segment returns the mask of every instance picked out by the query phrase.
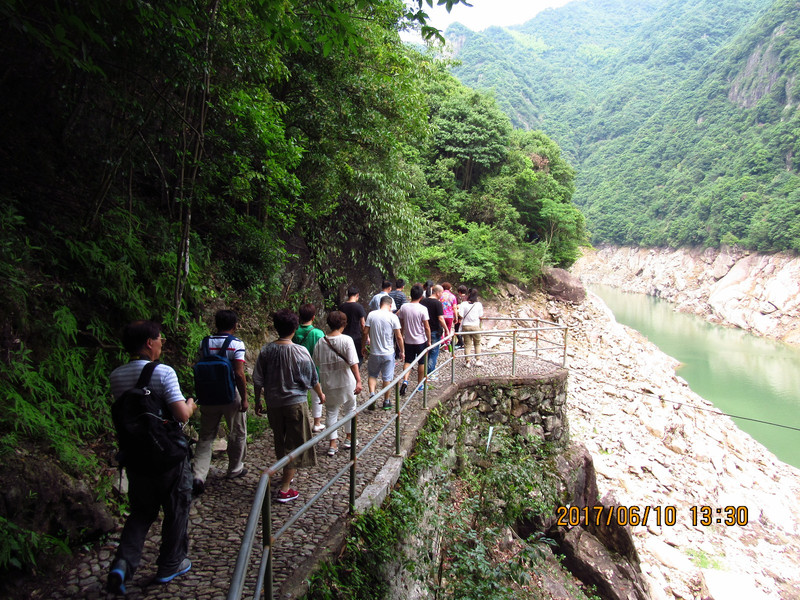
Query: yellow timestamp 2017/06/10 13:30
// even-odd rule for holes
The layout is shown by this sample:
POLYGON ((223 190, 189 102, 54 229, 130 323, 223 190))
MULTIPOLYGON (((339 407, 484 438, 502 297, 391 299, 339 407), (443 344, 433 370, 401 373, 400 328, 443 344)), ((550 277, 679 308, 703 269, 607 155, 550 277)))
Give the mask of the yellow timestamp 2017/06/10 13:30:
MULTIPOLYGON (((675 526, 678 520, 679 510, 675 505, 651 505, 637 506, 613 505, 607 506, 598 505, 585 507, 571 506, 559 506, 556 510, 556 524, 563 527, 614 525, 646 526, 650 525, 663 526, 675 526)), ((746 526, 748 522, 748 510, 746 506, 727 506, 717 508, 703 505, 689 507, 692 526, 709 526, 715 524, 729 526, 746 526)))

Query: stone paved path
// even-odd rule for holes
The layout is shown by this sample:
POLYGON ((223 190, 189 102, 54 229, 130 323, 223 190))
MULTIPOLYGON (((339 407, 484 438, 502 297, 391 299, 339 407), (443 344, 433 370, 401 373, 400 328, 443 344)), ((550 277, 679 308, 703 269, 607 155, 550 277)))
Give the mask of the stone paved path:
MULTIPOLYGON (((224 453, 215 453, 205 493, 193 502, 190 517, 190 557, 193 563, 191 571, 166 585, 152 583, 159 540, 160 522, 151 527, 140 568, 128 586, 128 598, 205 600, 226 598, 243 531, 262 469, 275 462, 271 431, 267 432, 249 444, 246 463, 250 472, 240 479, 228 480, 224 477, 227 460, 224 453)), ((348 480, 346 476, 336 484, 280 539, 275 551, 274 564, 276 597, 286 597, 281 585, 307 560, 315 561, 347 514, 348 506, 348 480)), ((107 573, 118 542, 120 529, 104 544, 78 552, 67 571, 43 584, 30 595, 36 599, 107 598, 104 588, 107 573)), ((318 468, 298 472, 295 486, 301 493, 300 500, 283 505, 273 503, 273 523, 279 526, 324 485, 333 473, 347 462, 349 454, 343 450, 332 458, 327 456, 327 441, 317 445, 318 468)), ((357 497, 395 452, 394 426, 359 460, 357 497)), ((487 367, 466 369, 461 359, 457 361, 456 380, 482 375, 510 374, 511 358, 507 355, 484 359, 487 367)), ((367 410, 358 418, 359 439, 369 440, 395 411, 367 410)), ((537 374, 553 370, 555 365, 531 359, 519 359, 517 375, 537 374)), ((243 597, 252 597, 260 549, 260 532, 253 554, 243 597)), ((404 420, 423 411, 421 393, 415 396, 403 414, 404 420)), ((433 403, 437 390, 450 383, 449 366, 438 383, 429 386, 429 404, 433 403)), ((509 349, 511 344, 485 337, 484 348, 509 349)), ((412 374, 409 395, 416 380, 412 374)), ((443 352, 440 356, 440 364, 448 355, 443 352)), ((404 431, 400 435, 407 436, 416 432, 404 431)), ((363 393, 359 404, 367 398, 363 393)), ((361 373, 365 383, 367 373, 361 373)))

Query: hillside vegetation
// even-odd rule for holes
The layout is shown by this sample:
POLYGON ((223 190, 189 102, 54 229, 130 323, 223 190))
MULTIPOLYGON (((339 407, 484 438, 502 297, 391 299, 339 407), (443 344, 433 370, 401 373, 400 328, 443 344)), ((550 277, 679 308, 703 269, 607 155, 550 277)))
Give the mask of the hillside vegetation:
MULTIPOLYGON (((571 202, 574 173, 552 141, 542 133, 515 131, 492 97, 460 85, 435 58, 402 45, 398 32, 426 20, 400 0, 242 1, 47 0, 35 3, 0 0, 2 94, 0 98, 0 304, 0 456, 52 461, 74 477, 85 479, 100 499, 112 500, 108 372, 126 359, 117 340, 120 327, 133 319, 152 318, 165 323, 165 360, 176 367, 185 392, 193 393, 189 366, 214 311, 224 305, 239 311, 242 335, 252 349, 263 343, 270 310, 310 299, 332 306, 347 283, 359 283, 366 297, 384 275, 420 278, 434 270, 456 282, 486 287, 505 278, 532 284, 546 264, 570 265, 584 236, 582 216, 571 202)), ((58 522, 30 520, 37 498, 16 481, 0 481, 0 568, 22 569, 36 560, 36 551, 61 539, 74 544, 93 531, 66 532, 58 522)))
POLYGON ((446 32, 462 64, 453 71, 466 85, 492 89, 517 126, 540 128, 559 143, 577 170, 575 201, 583 210, 594 241, 653 246, 714 246, 735 244, 760 251, 800 250, 800 182, 796 157, 800 140, 800 5, 794 0, 653 0, 645 3, 614 0, 578 0, 556 10, 548 10, 522 26, 476 33, 454 26, 446 32))

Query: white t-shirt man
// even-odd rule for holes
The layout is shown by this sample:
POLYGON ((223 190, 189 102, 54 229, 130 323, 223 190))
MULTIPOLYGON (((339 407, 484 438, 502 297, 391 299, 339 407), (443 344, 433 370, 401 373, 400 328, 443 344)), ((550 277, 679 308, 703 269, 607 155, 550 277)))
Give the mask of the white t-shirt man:
POLYGON ((423 344, 427 345, 428 339, 425 329, 425 321, 429 321, 429 310, 419 302, 410 302, 403 305, 397 313, 397 315, 404 327, 404 342, 407 344, 423 344))
POLYGON ((365 326, 369 328, 369 334, 371 346, 371 354, 380 356, 389 355, 394 356, 394 330, 401 330, 401 324, 396 314, 386 310, 377 310, 369 313, 366 320, 365 326))

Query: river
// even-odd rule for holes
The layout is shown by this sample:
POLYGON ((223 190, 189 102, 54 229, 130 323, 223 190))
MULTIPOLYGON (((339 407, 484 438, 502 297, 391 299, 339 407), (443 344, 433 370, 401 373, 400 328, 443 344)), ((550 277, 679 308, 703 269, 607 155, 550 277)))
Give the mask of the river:
POLYGON ((775 341, 754 336, 741 330, 714 325, 695 315, 676 312, 669 302, 642 294, 627 293, 609 286, 593 284, 587 287, 601 298, 612 311, 617 321, 639 331, 664 352, 682 362, 677 373, 686 380, 693 391, 711 402, 723 412, 743 418, 733 418, 738 427, 751 435, 783 461, 800 468, 800 350, 775 341), (795 428, 790 429, 748 420, 753 419, 795 428))

